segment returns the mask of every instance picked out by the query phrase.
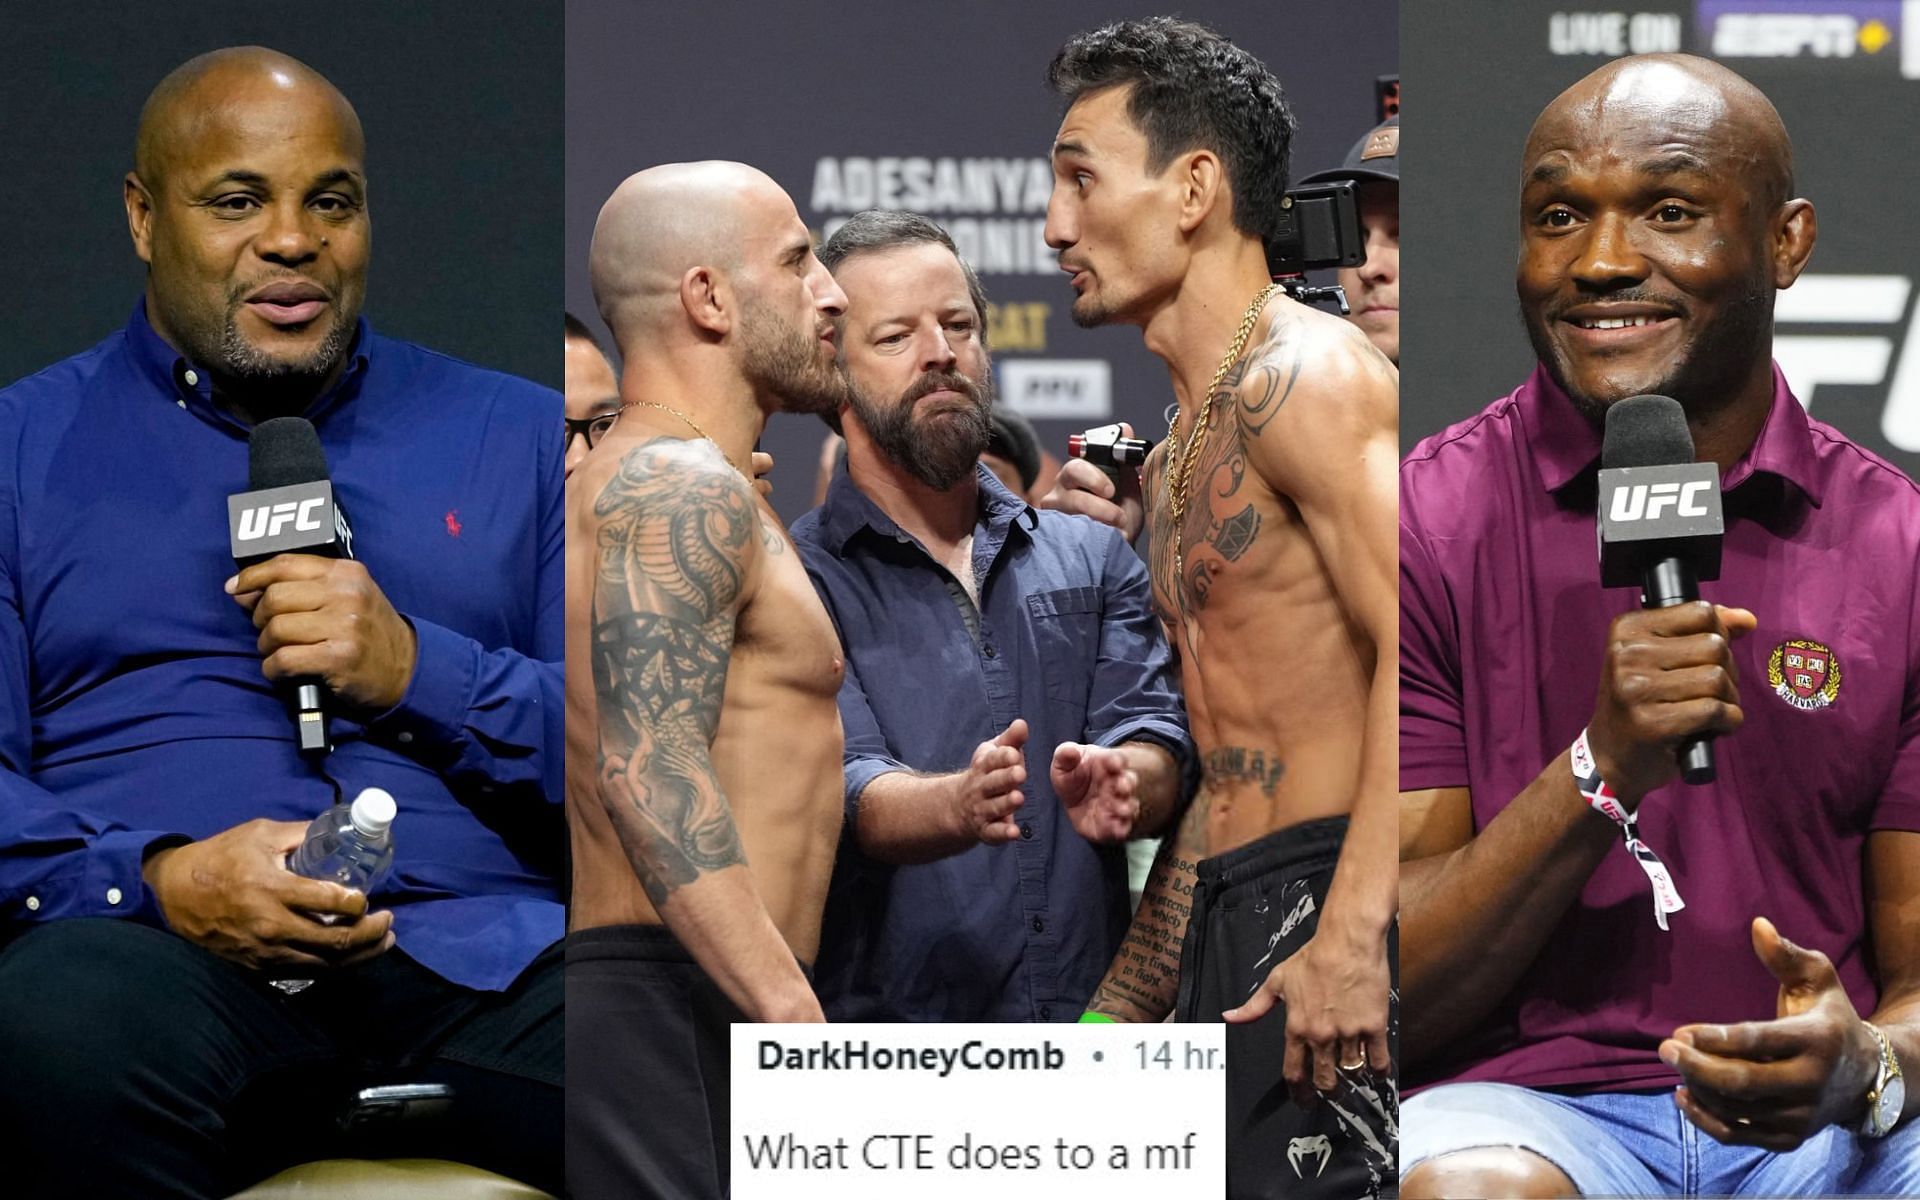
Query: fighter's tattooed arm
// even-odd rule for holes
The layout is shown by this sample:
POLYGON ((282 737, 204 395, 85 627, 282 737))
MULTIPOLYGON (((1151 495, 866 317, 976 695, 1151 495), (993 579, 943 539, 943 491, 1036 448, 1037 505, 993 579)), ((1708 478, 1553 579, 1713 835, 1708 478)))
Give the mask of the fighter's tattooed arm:
POLYGON ((733 818, 710 761, 709 747, 719 718, 738 607, 759 533, 751 489, 708 445, 660 438, 632 449, 596 499, 597 559, 592 609, 592 659, 599 714, 601 793, 635 870, 656 908, 701 875, 744 861, 733 818))
POLYGON ((1211 805, 1208 790, 1203 786, 1190 804, 1174 836, 1163 842, 1147 879, 1140 904, 1116 956, 1088 1004, 1088 1010, 1125 1022, 1155 1022, 1165 1019, 1177 1001, 1181 947, 1186 934, 1198 861, 1208 855, 1207 828, 1211 805))

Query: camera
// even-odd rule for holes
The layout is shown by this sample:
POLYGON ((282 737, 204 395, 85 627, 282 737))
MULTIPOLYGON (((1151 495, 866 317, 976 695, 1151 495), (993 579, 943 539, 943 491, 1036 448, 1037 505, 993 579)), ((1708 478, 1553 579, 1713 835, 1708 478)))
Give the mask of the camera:
POLYGON ((1336 285, 1310 287, 1300 278, 1305 271, 1359 266, 1366 258, 1365 234, 1360 220, 1355 183, 1351 179, 1302 185, 1283 196, 1276 232, 1267 245, 1268 267, 1293 299, 1304 302, 1333 301, 1344 316, 1349 310, 1343 290, 1336 285))

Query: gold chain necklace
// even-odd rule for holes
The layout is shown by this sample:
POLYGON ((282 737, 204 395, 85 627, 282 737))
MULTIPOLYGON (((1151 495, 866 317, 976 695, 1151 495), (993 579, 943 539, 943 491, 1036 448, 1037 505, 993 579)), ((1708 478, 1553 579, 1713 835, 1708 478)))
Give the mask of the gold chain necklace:
POLYGON ((1187 440, 1183 442, 1178 435, 1179 414, 1177 408, 1169 423, 1168 444, 1169 463, 1167 477, 1174 538, 1176 585, 1169 591, 1178 595, 1178 581, 1184 574, 1183 549, 1183 520, 1186 509, 1186 495, 1197 449, 1204 437, 1214 396, 1227 372, 1238 359, 1267 302, 1282 286, 1276 283, 1271 283, 1255 297, 1246 311, 1228 350, 1214 373, 1192 425, 1187 440))
MULTIPOLYGON (((621 411, 633 407, 646 407, 666 412, 677 418, 692 429, 702 438, 711 442, 719 449, 717 441, 689 416, 670 406, 656 402, 639 401, 622 403, 621 411)), ((725 452, 721 450, 723 457, 738 473, 745 475, 725 452)))

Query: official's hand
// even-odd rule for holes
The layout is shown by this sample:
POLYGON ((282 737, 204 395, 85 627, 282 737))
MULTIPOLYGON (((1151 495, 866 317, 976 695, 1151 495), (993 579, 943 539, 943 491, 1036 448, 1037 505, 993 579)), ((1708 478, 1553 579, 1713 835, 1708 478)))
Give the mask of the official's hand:
POLYGON ((337 884, 297 876, 284 867, 285 858, 302 843, 307 824, 259 819, 229 829, 203 840, 154 853, 143 865, 143 875, 171 929, 185 939, 223 957, 252 968, 345 966, 380 954, 394 945, 390 910, 368 915, 366 895, 337 884), (337 915, 338 924, 322 924, 313 914, 337 915))
POLYGON ((1864 1116, 1866 1095, 1878 1075, 1879 1046, 1854 1009, 1827 955, 1788 942, 1765 917, 1754 919, 1751 933, 1754 951, 1779 982, 1776 1020, 1727 1025, 1686 1025, 1660 1046, 1661 1057, 1680 1072, 1686 1083, 1676 1094, 1677 1106, 1692 1123, 1721 1142, 1787 1152, 1832 1123, 1854 1125, 1864 1116))
MULTIPOLYGON (((1138 469, 1130 467, 1118 468, 1120 479, 1118 484, 1100 468, 1082 459, 1070 458, 1063 463, 1051 488, 1040 500, 1040 507, 1087 516, 1118 530, 1131 542, 1137 539, 1143 523, 1143 505, 1138 469)), ((1122 423, 1124 436, 1133 437, 1132 426, 1122 423)))
POLYGON ((752 451, 750 464, 753 477, 752 481, 754 489, 763 497, 770 497, 773 486, 768 476, 774 465, 773 455, 762 451, 752 451))
POLYGON ((227 581, 226 589, 253 616, 265 676, 272 681, 301 677, 320 677, 337 696, 367 709, 381 711, 392 707, 404 694, 414 669, 417 644, 413 628, 397 613, 360 562, 297 554, 283 554, 243 570, 227 581))
POLYGON ((1029 733, 1025 720, 1017 719, 992 740, 977 745, 967 769, 955 778, 953 797, 953 818, 957 829, 964 835, 990 845, 1001 845, 1018 837, 1018 824, 1012 817, 1024 800, 1019 788, 1025 779, 1023 749, 1029 733))
POLYGON ((1123 750, 1066 741, 1055 748, 1050 767, 1050 781, 1074 828, 1090 842, 1101 844, 1125 841, 1131 834, 1141 809, 1136 797, 1138 775, 1128 767, 1128 758, 1123 750))
POLYGON ((1338 1081, 1336 1068, 1343 1063, 1356 1070, 1360 1064, 1380 1075, 1391 1070, 1391 1055, 1387 1036, 1390 976, 1384 935, 1349 929, 1329 914, 1306 944, 1275 967, 1246 1003, 1222 1014, 1228 1023, 1246 1023, 1263 1017, 1277 1002, 1284 1003, 1286 1026, 1282 1072, 1296 1102, 1309 1107, 1319 1094, 1335 1090, 1338 1081))
POLYGON ((1678 777, 1677 749, 1682 741, 1697 735, 1730 735, 1745 720, 1739 703, 1737 669, 1730 650, 1731 641, 1752 631, 1757 619, 1747 610, 1696 602, 1660 609, 1636 610, 1617 616, 1611 624, 1594 715, 1588 727, 1589 744, 1603 778, 1630 812, 1646 794, 1678 777))

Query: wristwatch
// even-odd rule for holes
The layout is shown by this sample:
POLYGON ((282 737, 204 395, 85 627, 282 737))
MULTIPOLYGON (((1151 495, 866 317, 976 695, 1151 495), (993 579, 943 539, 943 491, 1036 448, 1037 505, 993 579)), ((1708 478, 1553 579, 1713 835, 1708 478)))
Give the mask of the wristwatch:
POLYGON ((1863 1022, 1876 1041, 1879 1052, 1879 1065, 1876 1077, 1867 1097, 1867 1113, 1857 1131, 1860 1136, 1877 1139, 1887 1135, 1899 1120, 1905 1104, 1905 1087, 1903 1074, 1890 1042, 1884 1033, 1871 1023, 1863 1022))

